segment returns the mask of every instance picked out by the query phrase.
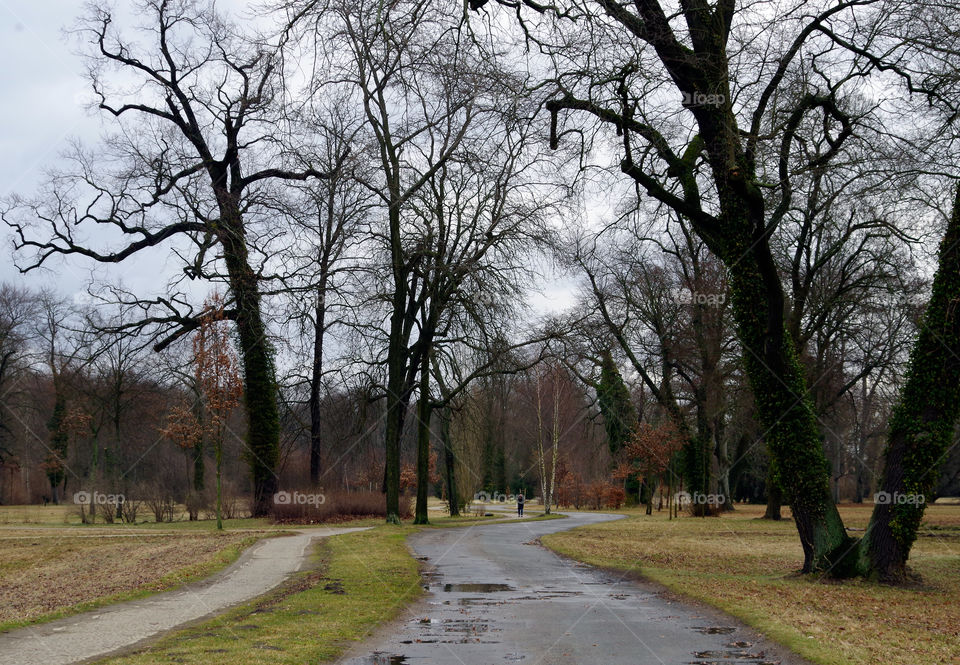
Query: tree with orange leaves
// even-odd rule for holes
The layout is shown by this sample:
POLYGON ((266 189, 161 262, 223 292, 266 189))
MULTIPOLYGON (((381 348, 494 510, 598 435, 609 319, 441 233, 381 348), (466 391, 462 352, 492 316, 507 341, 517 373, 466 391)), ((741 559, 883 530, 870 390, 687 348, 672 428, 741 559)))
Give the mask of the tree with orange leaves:
POLYGON ((195 375, 207 417, 205 419, 207 428, 215 447, 216 461, 216 504, 217 528, 222 530, 222 483, 221 479, 223 436, 226 421, 232 411, 239 405, 243 392, 243 381, 240 373, 238 360, 230 342, 224 311, 224 300, 217 292, 206 300, 200 326, 193 338, 193 360, 195 375))
POLYGON ((671 420, 656 425, 644 422, 639 423, 621 452, 618 465, 614 472, 614 478, 624 479, 637 474, 648 487, 647 495, 647 515, 652 512, 653 479, 665 473, 677 452, 681 450, 684 444, 684 439, 671 420))

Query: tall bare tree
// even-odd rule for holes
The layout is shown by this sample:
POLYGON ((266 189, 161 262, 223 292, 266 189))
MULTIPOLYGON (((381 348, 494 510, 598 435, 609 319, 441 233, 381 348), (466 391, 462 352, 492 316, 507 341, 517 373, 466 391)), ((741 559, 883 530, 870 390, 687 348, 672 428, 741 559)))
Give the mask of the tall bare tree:
MULTIPOLYGON (((142 30, 136 40, 121 32, 110 9, 93 8, 77 30, 87 44, 88 72, 100 110, 116 129, 96 152, 77 147, 67 156, 72 168, 53 177, 35 200, 14 199, 2 216, 16 231, 19 255, 34 254, 20 265, 23 272, 37 268, 58 255, 72 255, 102 263, 124 263, 161 246, 182 259, 184 276, 225 282, 230 290, 226 316, 235 321, 242 353, 247 421, 247 456, 253 477, 255 514, 264 515, 276 486, 279 425, 274 360, 261 300, 261 285, 270 248, 268 192, 274 183, 328 177, 289 152, 282 143, 284 125, 279 107, 283 82, 278 75, 276 48, 252 41, 211 5, 196 0, 147 0, 135 14, 142 30), (78 226, 92 233, 78 237, 78 226)), ((146 315, 128 330, 153 329, 158 349, 199 326, 201 317, 182 294, 170 293, 142 302, 146 315)))

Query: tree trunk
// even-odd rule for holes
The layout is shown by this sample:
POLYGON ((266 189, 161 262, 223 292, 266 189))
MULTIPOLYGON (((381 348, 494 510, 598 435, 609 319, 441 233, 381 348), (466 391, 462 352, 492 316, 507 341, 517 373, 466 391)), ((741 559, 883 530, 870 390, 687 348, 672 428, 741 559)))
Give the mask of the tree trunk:
POLYGON ((884 470, 870 523, 861 544, 858 564, 862 574, 887 582, 901 582, 906 574, 906 563, 926 506, 926 501, 935 491, 943 459, 950 444, 960 409, 960 315, 957 304, 960 299, 960 187, 958 187, 950 221, 940 247, 938 269, 934 279, 931 299, 926 310, 918 338, 912 351, 905 384, 890 422, 884 470))
POLYGON ((756 403, 758 419, 764 430, 768 448, 778 471, 781 487, 789 501, 804 553, 803 572, 837 570, 841 560, 850 553, 852 540, 847 534, 830 493, 828 468, 814 411, 808 398, 803 372, 784 324, 784 297, 780 280, 766 237, 757 237, 763 230, 762 198, 758 194, 755 202, 743 195, 741 207, 729 202, 725 216, 733 219, 740 218, 754 233, 743 232, 724 239, 721 256, 729 270, 732 292, 731 300, 746 371, 756 403))
POLYGON ((697 421, 697 431, 696 435, 688 439, 685 445, 684 455, 685 465, 685 475, 688 479, 687 486, 692 498, 691 510, 695 516, 705 516, 711 514, 711 507, 707 502, 707 497, 711 489, 711 450, 712 430, 706 412, 706 397, 698 394, 697 421))
POLYGON ((451 420, 452 416, 449 406, 444 406, 441 412, 441 439, 443 446, 449 512, 450 516, 460 516, 460 500, 455 471, 456 460, 451 435, 451 420))
POLYGON ((429 479, 430 423, 432 409, 429 384, 430 375, 429 362, 429 353, 425 352, 422 356, 420 378, 420 395, 418 407, 417 467, 417 491, 414 524, 429 524, 427 509, 429 479))
POLYGON ((547 498, 547 490, 543 440, 543 424, 541 394, 541 377, 539 373, 537 374, 536 391, 537 438, 537 459, 541 490, 541 496, 545 510, 545 515, 550 514, 550 508, 547 498))
POLYGON ((51 488, 52 500, 55 505, 59 505, 61 501, 61 488, 65 480, 65 467, 68 445, 68 438, 64 426, 64 421, 66 417, 66 398, 59 384, 58 378, 55 374, 53 382, 55 395, 53 414, 47 424, 47 428, 50 434, 50 451, 47 461, 47 474, 51 488))
POLYGON ((778 521, 782 519, 781 511, 782 501, 782 492, 776 478, 775 472, 771 463, 766 479, 767 501, 765 512, 763 519, 778 521))
POLYGON ((388 352, 388 368, 387 403, 385 430, 385 462, 384 489, 386 493, 386 522, 399 525, 399 502, 400 446, 407 402, 402 398, 404 373, 403 368, 404 362, 403 357, 398 357, 402 351, 394 349, 394 342, 391 338, 391 348, 388 352))
POLYGON ((276 471, 279 455, 279 415, 273 354, 262 317, 258 278, 249 263, 243 224, 233 195, 219 192, 221 199, 221 218, 218 229, 236 308, 236 324, 240 345, 244 374, 244 402, 248 423, 246 459, 251 469, 253 484, 253 498, 252 513, 255 518, 268 515, 273 496, 277 490, 278 479, 276 471))
POLYGON ((640 493, 641 491, 640 501, 645 507, 645 515, 652 515, 653 509, 654 488, 651 482, 651 477, 649 476, 642 479, 640 493))
POLYGON ((317 300, 315 311, 313 355, 309 402, 310 420, 310 484, 315 487, 319 484, 322 448, 321 430, 322 426, 321 407, 321 391, 326 308, 325 304, 326 284, 327 280, 323 269, 318 287, 317 300))
POLYGON ((193 489, 197 492, 203 492, 205 484, 205 475, 204 454, 203 441, 202 437, 198 437, 192 450, 193 474, 193 489))

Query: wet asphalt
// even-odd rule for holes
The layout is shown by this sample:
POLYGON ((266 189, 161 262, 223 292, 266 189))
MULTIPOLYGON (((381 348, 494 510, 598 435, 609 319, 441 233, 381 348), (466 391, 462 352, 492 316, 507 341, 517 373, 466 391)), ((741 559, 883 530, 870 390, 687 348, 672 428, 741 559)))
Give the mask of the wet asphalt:
POLYGON ((689 665, 759 665, 764 664, 801 665, 805 662, 722 613, 679 600, 655 586, 638 582, 562 558, 538 544, 537 539, 546 534, 617 518, 611 515, 575 513, 564 519, 535 522, 516 522, 452 529, 426 530, 409 538, 409 543, 424 564, 426 596, 404 618, 384 628, 341 660, 341 665, 499 665, 516 662, 525 665, 689 665))

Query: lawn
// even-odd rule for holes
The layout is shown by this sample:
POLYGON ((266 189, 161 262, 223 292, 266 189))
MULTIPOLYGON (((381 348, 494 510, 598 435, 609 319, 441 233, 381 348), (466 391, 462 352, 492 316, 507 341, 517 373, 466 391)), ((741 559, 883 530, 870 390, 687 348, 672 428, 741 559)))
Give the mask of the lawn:
POLYGON ((0 529, 0 631, 58 618, 114 602, 141 597, 205 578, 235 560, 243 550, 268 533, 252 531, 202 532, 194 529, 178 531, 134 530, 62 527, 58 529, 17 527, 0 529))
POLYGON ((336 658, 353 642, 364 638, 378 625, 393 618, 422 593, 418 565, 405 544, 405 539, 416 527, 379 526, 371 530, 328 538, 318 543, 314 559, 315 569, 298 574, 277 590, 255 601, 195 627, 173 633, 151 646, 136 653, 101 661, 102 665, 150 665, 165 663, 208 665, 212 662, 225 665, 316 663, 336 658))
MULTIPOLYGON (((960 664, 960 506, 929 506, 921 535, 911 555, 911 568, 923 581, 914 588, 896 588, 857 581, 840 582, 796 574, 802 563, 802 553, 793 521, 772 522, 759 519, 764 508, 740 505, 735 513, 716 518, 683 517, 668 521, 666 513, 647 516, 634 512, 626 519, 544 536, 542 544, 562 554, 587 563, 656 581, 671 590, 725 610, 811 661, 825 665, 921 665, 960 664)), ((865 528, 872 506, 840 506, 847 527, 865 528)))
MULTIPOLYGON (((336 660, 351 644, 367 637, 377 626, 396 617, 422 593, 419 567, 406 544, 408 535, 425 528, 445 528, 489 523, 497 519, 468 516, 454 518, 432 514, 430 526, 420 527, 407 523, 402 526, 380 525, 367 531, 326 538, 316 546, 314 569, 297 575, 271 594, 195 627, 175 632, 139 652, 102 661, 98 665, 152 665, 162 663, 208 665, 212 660, 223 665, 298 665, 336 660)), ((531 515, 526 521, 557 519, 562 516, 531 515)))
MULTIPOLYGON (((80 524, 74 506, 0 506, 0 632, 23 626, 52 620, 112 603, 139 598, 205 578, 235 561, 243 550, 261 538, 282 533, 288 527, 273 525, 263 519, 225 520, 225 532, 217 533, 213 521, 138 522, 134 525, 120 523, 88 525, 80 524)), ((435 528, 465 526, 497 521, 504 516, 485 517, 473 515, 452 518, 440 512, 438 501, 430 519, 435 528)), ((381 526, 384 520, 372 518, 332 526, 381 526)), ((372 566, 371 553, 363 552, 363 559, 372 566)), ((403 527, 402 532, 407 535, 412 527, 403 527)), ((413 562, 405 548, 402 554, 413 562)), ((529 519, 546 519, 533 514, 529 519)), ((288 528, 310 528, 292 525, 288 528)))

